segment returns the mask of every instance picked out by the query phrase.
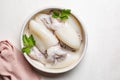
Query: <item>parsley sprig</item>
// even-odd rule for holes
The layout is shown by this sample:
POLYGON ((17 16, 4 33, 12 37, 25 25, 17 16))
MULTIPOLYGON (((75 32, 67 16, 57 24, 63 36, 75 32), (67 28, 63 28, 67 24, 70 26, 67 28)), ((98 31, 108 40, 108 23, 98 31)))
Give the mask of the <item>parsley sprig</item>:
POLYGON ((32 35, 31 34, 28 38, 25 33, 22 37, 24 47, 22 48, 22 52, 24 52, 28 54, 30 53, 30 49, 35 45, 35 41, 32 35))
POLYGON ((71 10, 69 9, 61 9, 63 10, 58 11, 60 10, 54 10, 52 14, 52 17, 55 18, 59 18, 60 20, 64 20, 68 19, 69 14, 70 16, 71 10))

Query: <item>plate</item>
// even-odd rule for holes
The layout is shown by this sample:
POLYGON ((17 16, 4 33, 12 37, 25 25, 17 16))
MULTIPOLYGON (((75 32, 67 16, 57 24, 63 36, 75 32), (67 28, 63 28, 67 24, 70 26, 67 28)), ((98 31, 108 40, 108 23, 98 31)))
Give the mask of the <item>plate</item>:
MULTIPOLYGON (((72 15, 74 16, 80 25, 81 34, 82 36, 82 40, 79 53, 77 54, 78 58, 75 62, 70 65, 63 68, 48 68, 44 66, 44 65, 37 61, 32 59, 25 53, 24 54, 24 55, 26 59, 32 66, 38 70, 49 73, 63 73, 68 71, 76 67, 80 62, 83 58, 86 52, 87 46, 87 32, 85 28, 84 22, 82 20, 79 15, 77 15, 74 11, 70 10, 72 11, 71 14, 72 15)), ((29 16, 24 23, 23 26, 21 33, 21 39, 20 37, 21 46, 21 50, 24 46, 23 47, 22 35, 25 34, 27 32, 28 24, 28 22, 32 19, 38 14, 41 12, 44 12, 46 10, 61 9, 65 9, 66 8, 58 7, 45 7, 47 8, 43 8, 36 11, 29 16)))

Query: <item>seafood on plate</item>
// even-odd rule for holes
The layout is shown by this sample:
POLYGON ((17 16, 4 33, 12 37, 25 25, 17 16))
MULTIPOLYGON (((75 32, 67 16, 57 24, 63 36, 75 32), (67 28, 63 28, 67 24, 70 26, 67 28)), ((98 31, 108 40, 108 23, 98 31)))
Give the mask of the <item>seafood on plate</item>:
MULTIPOLYGON (((51 11, 48 13, 40 13, 38 14, 28 22, 28 30, 29 35, 31 34, 33 38, 31 38, 32 40, 29 40, 30 38, 26 38, 26 42, 28 40, 28 43, 33 40, 33 42, 33 43, 35 42, 34 46, 29 46, 30 49, 28 53, 29 53, 28 55, 33 59, 40 62, 45 66, 49 68, 61 68, 66 67, 70 65, 76 61, 77 59, 78 61, 80 48, 82 41, 82 37, 79 29, 78 27, 80 26, 76 26, 74 20, 69 20, 70 16, 71 17, 73 16, 67 13, 71 13, 67 11, 66 10, 66 13, 64 9, 63 13, 61 9, 61 13, 59 10, 58 14, 60 15, 55 15, 54 10, 53 12, 51 11), (73 27, 77 27, 77 29, 75 28, 73 27)), ((28 51, 26 50, 22 51, 24 52, 28 51)), ((28 46, 25 47, 28 48, 28 46)), ((25 42, 24 40, 23 42, 25 42)))

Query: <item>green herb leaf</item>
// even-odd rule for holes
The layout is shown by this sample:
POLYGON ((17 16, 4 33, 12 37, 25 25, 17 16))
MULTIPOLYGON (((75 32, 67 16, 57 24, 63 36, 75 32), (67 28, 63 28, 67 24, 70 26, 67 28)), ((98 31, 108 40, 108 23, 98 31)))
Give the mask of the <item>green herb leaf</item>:
POLYGON ((59 11, 53 11, 52 17, 54 18, 58 18, 60 15, 59 11))
POLYGON ((62 14, 70 15, 71 11, 70 9, 63 9, 61 13, 62 14))
POLYGON ((25 33, 22 38, 23 42, 24 48, 22 48, 22 52, 24 52, 28 54, 29 52, 30 54, 30 49, 35 45, 35 41, 32 35, 31 34, 28 38, 25 33))
POLYGON ((30 48, 28 47, 24 47, 23 49, 22 47, 22 52, 29 54, 30 52, 30 48))
POLYGON ((69 14, 70 16, 71 10, 69 9, 63 9, 60 11, 54 10, 52 16, 54 18, 58 18, 62 20, 64 20, 68 19, 69 14))
POLYGON ((28 39, 29 47, 33 47, 35 45, 35 41, 32 35, 30 35, 30 37, 28 39))
POLYGON ((29 44, 28 39, 26 35, 23 35, 22 40, 23 38, 23 45, 25 46, 29 46, 29 44))
POLYGON ((68 16, 61 16, 60 18, 61 20, 65 20, 68 19, 68 16))

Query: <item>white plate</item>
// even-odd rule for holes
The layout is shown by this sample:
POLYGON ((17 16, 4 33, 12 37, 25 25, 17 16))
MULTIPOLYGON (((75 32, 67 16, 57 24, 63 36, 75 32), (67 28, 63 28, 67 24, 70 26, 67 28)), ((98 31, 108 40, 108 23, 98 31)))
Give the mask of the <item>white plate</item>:
MULTIPOLYGON (((66 72, 72 69, 76 66, 77 66, 80 61, 82 60, 84 55, 86 51, 87 45, 87 34, 84 23, 83 22, 81 18, 79 18, 81 17, 76 14, 74 14, 76 13, 71 10, 72 11, 71 14, 75 16, 80 23, 81 24, 82 32, 82 40, 83 38, 82 42, 81 49, 79 56, 80 56, 78 60, 74 63, 67 67, 58 69, 51 69, 47 68, 41 64, 41 63, 36 61, 32 59, 26 54, 24 52, 24 55, 27 60, 32 66, 41 71, 49 73, 61 73, 66 72)), ((49 7, 41 9, 40 9, 31 14, 27 19, 23 25, 23 30, 22 28, 20 43, 21 41, 21 50, 23 47, 22 36, 25 30, 26 26, 28 22, 33 16, 42 11, 48 9, 64 9, 66 8, 56 7, 51 7, 47 8, 49 7)))

